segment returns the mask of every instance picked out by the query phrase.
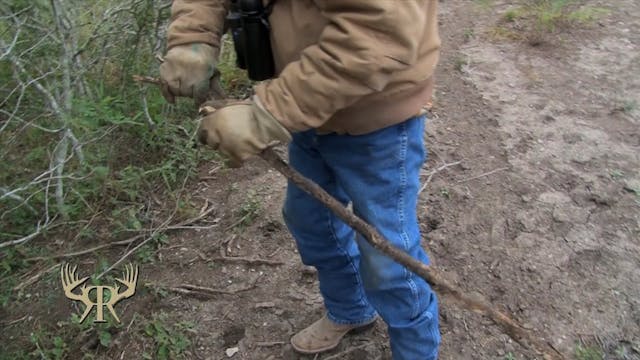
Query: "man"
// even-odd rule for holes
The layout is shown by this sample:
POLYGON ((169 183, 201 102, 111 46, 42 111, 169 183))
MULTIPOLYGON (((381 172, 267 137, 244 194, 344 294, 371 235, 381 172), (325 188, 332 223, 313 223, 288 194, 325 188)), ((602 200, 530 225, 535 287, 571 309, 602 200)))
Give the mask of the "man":
MULTIPOLYGON (((424 115, 421 108, 431 100, 432 78, 440 47, 435 0, 276 0, 269 18, 277 77, 256 86, 253 100, 225 107, 204 118, 200 130, 201 140, 227 155, 236 165, 276 143, 289 143, 289 163, 345 204, 351 202, 355 213, 374 226, 391 242, 423 262, 429 261, 421 246, 416 211, 420 169, 425 159, 423 144, 424 115)), ((387 324, 394 359, 436 360, 440 339, 436 296, 426 282, 378 252, 318 202, 289 183, 283 214, 288 227, 296 241, 303 262, 317 269, 327 314, 291 338, 293 348, 302 353, 313 354, 335 348, 347 332, 367 328, 380 316, 387 324)), ((168 51, 161 69, 165 97, 171 101, 178 95, 202 101, 210 89, 228 5, 225 0, 174 0, 168 36, 168 51)))

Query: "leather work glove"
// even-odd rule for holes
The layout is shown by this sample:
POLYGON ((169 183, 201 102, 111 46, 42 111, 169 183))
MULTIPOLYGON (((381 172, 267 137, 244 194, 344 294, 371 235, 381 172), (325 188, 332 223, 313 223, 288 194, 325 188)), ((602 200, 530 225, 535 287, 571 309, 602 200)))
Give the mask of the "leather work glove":
POLYGON ((205 101, 213 88, 216 88, 217 80, 215 66, 216 66, 219 50, 207 44, 201 43, 195 43, 191 44, 183 45, 173 47, 166 53, 164 60, 160 67, 160 76, 162 93, 166 100, 171 103, 175 103, 176 96, 193 98, 198 106, 205 101))
POLYGON ((267 148, 282 143, 287 143, 292 139, 289 131, 263 107, 258 98, 254 96, 253 101, 247 101, 235 103, 211 112, 203 118, 198 131, 198 137, 200 142, 218 150, 230 158, 230 167, 240 167, 245 160, 260 153, 267 148))

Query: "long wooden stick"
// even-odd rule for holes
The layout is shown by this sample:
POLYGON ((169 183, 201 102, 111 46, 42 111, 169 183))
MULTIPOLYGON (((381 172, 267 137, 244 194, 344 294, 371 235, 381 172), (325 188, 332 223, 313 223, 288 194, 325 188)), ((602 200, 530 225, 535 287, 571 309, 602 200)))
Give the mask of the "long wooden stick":
POLYGON ((549 344, 532 336, 514 320, 494 307, 479 296, 477 298, 466 295, 463 291, 445 279, 433 268, 415 259, 402 250, 394 246, 373 227, 350 211, 317 184, 308 179, 284 162, 276 152, 270 147, 259 156, 294 184, 326 206, 342 220, 365 238, 373 247, 416 274, 425 280, 441 295, 447 295, 461 306, 489 318, 505 332, 510 337, 524 347, 533 350, 547 360, 555 360, 564 359, 564 356, 549 344))

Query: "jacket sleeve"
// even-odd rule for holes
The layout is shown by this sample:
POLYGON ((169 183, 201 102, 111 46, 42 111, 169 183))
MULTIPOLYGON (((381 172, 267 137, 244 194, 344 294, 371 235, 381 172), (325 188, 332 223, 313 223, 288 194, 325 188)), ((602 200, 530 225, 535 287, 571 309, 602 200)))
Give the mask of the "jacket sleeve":
POLYGON ((171 14, 171 22, 168 30, 167 39, 167 44, 169 49, 175 46, 193 43, 206 43, 219 49, 220 43, 220 39, 223 34, 226 15, 229 8, 229 0, 174 0, 172 5, 171 14))
POLYGON ((278 78, 256 86, 256 92, 267 110, 293 132, 321 126, 336 112, 355 103, 364 96, 384 90, 395 72, 411 67, 416 61, 427 21, 427 2, 437 0, 407 0, 399 1, 377 0, 323 0, 322 12, 329 22, 321 34, 318 42, 303 51, 299 60, 286 66, 278 78))

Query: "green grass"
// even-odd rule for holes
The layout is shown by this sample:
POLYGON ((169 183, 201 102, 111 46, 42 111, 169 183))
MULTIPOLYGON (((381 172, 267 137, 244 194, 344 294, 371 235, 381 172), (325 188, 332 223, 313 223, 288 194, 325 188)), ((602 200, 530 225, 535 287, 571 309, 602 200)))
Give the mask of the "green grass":
POLYGON ((504 26, 494 26, 488 29, 487 34, 489 38, 496 41, 513 40, 519 40, 523 39, 523 35, 519 32, 504 26))
POLYGON ((474 0, 474 4, 479 8, 483 10, 487 10, 491 9, 494 3, 494 1, 492 0, 474 0))
POLYGON ((235 226, 241 229, 245 228, 253 223, 258 216, 262 210, 262 206, 261 199, 259 198, 254 190, 250 190, 247 195, 247 196, 236 212, 236 217, 240 219, 235 223, 235 226))
POLYGON ((609 176, 614 180, 618 180, 624 178, 625 175, 623 171, 615 169, 617 170, 614 170, 610 171, 609 176))
POLYGON ((609 10, 604 8, 585 6, 579 7, 581 1, 573 0, 528 0, 522 9, 523 13, 534 18, 538 28, 543 30, 550 31, 555 30, 558 26, 566 24, 588 24, 600 18, 605 15, 609 14, 609 10))
POLYGON ((220 56, 220 61, 217 67, 221 74, 221 84, 227 93, 227 97, 239 99, 245 98, 250 94, 250 89, 255 83, 249 79, 246 71, 236 67, 236 56, 233 47, 232 39, 228 36, 223 36, 223 50, 220 56))
POLYGON ((577 360, 604 360, 604 353, 599 349, 593 347, 589 347, 582 345, 578 345, 575 350, 575 356, 577 360))
POLYGON ((585 6, 579 9, 573 11, 568 14, 567 18, 571 21, 579 23, 586 24, 591 23, 598 20, 603 17, 610 14, 610 10, 605 8, 585 6))
POLYGON ((468 28, 464 30, 463 35, 466 41, 471 39, 475 36, 475 32, 474 29, 470 28, 468 28))
POLYGON ((440 188, 440 195, 445 198, 448 199, 452 198, 451 197, 450 191, 446 188, 442 188, 441 190, 440 188))
POLYGON ((153 341, 154 347, 154 352, 146 352, 142 355, 144 359, 156 359, 160 360, 173 359, 180 359, 185 357, 185 351, 190 347, 191 343, 187 334, 189 330, 193 328, 193 324, 189 322, 179 322, 174 325, 170 325, 168 316, 163 313, 153 315, 144 327, 144 335, 153 341))
POLYGON ((54 336, 49 333, 44 333, 40 331, 33 332, 30 337, 32 344, 37 348, 31 354, 31 356, 45 359, 60 360, 65 359, 68 354, 68 344, 59 336, 54 336))
POLYGON ((454 68, 459 72, 463 72, 464 67, 467 65, 467 60, 463 56, 459 56, 455 58, 454 63, 454 68))
POLYGON ((640 206, 640 187, 629 187, 628 190, 629 191, 635 195, 635 201, 638 206, 640 206))
POLYGON ((635 100, 625 100, 623 103, 621 108, 624 113, 628 113, 628 114, 633 112, 639 108, 639 105, 637 101, 635 100))
POLYGON ((488 32, 489 37, 495 40, 527 40, 532 45, 537 45, 544 41, 547 34, 556 32, 557 30, 572 27, 589 26, 609 14, 611 10, 601 7, 586 5, 584 0, 520 0, 513 2, 513 6, 507 9, 502 15, 495 27, 491 28, 488 32))
POLYGON ((511 8, 504 13, 503 15, 503 19, 507 22, 513 22, 525 16, 526 15, 524 12, 522 7, 517 7, 515 8, 511 8))

